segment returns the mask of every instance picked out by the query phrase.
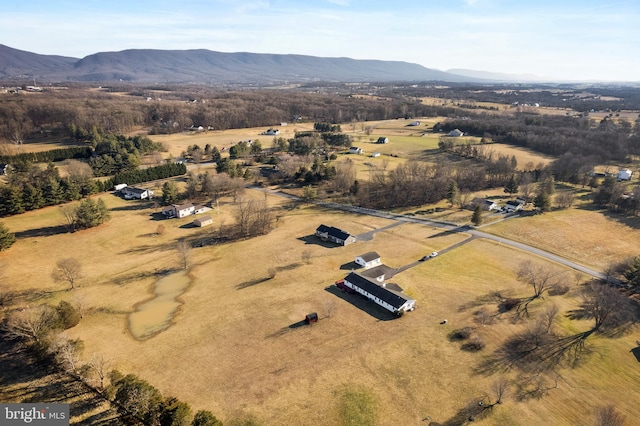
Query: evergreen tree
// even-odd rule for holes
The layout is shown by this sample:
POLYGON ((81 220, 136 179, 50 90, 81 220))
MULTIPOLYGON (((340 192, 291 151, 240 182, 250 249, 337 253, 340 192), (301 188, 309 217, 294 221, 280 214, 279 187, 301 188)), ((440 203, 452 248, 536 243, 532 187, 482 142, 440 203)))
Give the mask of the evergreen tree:
POLYGON ((447 193, 447 199, 450 203, 452 207, 456 204, 458 204, 460 200, 460 191, 457 182, 454 180, 452 180, 449 186, 447 193))
POLYGON ((167 204, 172 204, 178 201, 178 188, 176 184, 171 181, 166 181, 162 187, 162 201, 167 204))
POLYGON ((511 196, 513 196, 513 194, 517 194, 519 189, 519 185, 517 180, 515 174, 512 174, 510 178, 505 185, 504 190, 504 192, 510 195, 511 196))
POLYGON ((63 197, 65 196, 64 191, 60 184, 59 180, 50 177, 45 185, 43 193, 47 205, 57 205, 63 202, 65 198, 63 197))
POLYGON ((6 250, 13 245, 16 241, 15 234, 10 233, 7 227, 2 223, 0 223, 0 251, 6 250))
POLYGON ((79 229, 85 229, 97 226, 103 223, 109 219, 110 215, 105 203, 101 198, 97 202, 90 198, 82 201, 78 206, 75 213, 75 226, 79 229))
POLYGON ((626 270, 625 269, 624 275, 627 280, 629 284, 637 288, 640 288, 640 257, 635 257, 630 264, 626 270))
POLYGON ((540 210, 542 212, 547 212, 551 210, 551 199, 550 195, 543 190, 538 193, 534 200, 534 206, 540 210))
POLYGON ((482 213, 482 209, 481 205, 477 204, 475 208, 472 216, 471 221, 475 226, 479 226, 481 224, 483 220, 482 213))
POLYGON ((224 424, 216 418, 211 411, 201 410, 196 413, 192 422, 190 426, 221 426, 224 424))
POLYGON ((23 205, 26 210, 33 210, 41 208, 45 205, 45 198, 44 200, 42 189, 31 184, 32 183, 27 183, 24 188, 23 199, 23 205))
POLYGON ((23 213, 25 211, 22 199, 22 195, 19 187, 14 186, 10 186, 2 192, 2 198, 0 203, 3 207, 3 213, 7 215, 11 215, 23 213))

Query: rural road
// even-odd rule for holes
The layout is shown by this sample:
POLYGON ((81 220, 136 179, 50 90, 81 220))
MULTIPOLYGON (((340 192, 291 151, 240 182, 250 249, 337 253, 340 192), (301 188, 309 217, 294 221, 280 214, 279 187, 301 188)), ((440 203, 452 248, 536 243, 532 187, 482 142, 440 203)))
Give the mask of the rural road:
MULTIPOLYGON (((483 238, 539 256, 596 278, 604 280, 608 278, 603 273, 544 250, 522 243, 481 231, 474 227, 469 225, 460 225, 423 218, 390 213, 382 211, 354 206, 335 203, 318 202, 314 201, 312 203, 325 208, 373 216, 402 222, 417 223, 423 224, 450 232, 468 233, 472 237, 455 245, 440 251, 440 255, 445 254, 449 251, 476 238, 483 238)), ((264 188, 256 187, 249 187, 252 189, 268 192, 270 194, 290 199, 294 201, 301 201, 302 198, 289 194, 264 188)), ((377 230, 366 233, 369 240, 377 230)), ((620 284, 620 281, 609 278, 609 281, 615 284, 620 284)), ((395 225, 391 225, 379 230, 385 229, 395 225)))

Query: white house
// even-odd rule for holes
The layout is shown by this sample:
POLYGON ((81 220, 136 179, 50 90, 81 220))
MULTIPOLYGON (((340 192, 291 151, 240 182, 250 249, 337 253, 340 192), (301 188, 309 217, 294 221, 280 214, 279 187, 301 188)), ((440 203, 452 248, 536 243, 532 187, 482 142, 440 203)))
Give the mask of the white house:
POLYGON ((490 211, 499 209, 499 207, 494 201, 487 199, 485 199, 484 202, 484 208, 490 211))
POLYGON ((128 200, 133 199, 147 199, 153 197, 153 191, 147 189, 128 186, 126 186, 120 190, 124 198, 128 200))
POLYGON ((349 153, 352 154, 362 154, 364 152, 363 149, 356 147, 350 147, 349 149, 349 153))
POLYGON ((617 175, 617 180, 623 181, 622 180, 626 181, 630 180, 633 174, 633 173, 631 170, 627 169, 620 169, 617 175))
POLYGON ((320 225, 316 230, 315 235, 324 241, 330 241, 337 244, 345 246, 349 244, 354 243, 356 240, 355 236, 351 235, 347 232, 337 228, 324 225, 320 225))
POLYGON ((456 128, 448 133, 448 136, 455 137, 460 137, 464 135, 464 132, 463 132, 456 128))
POLYGON ((180 205, 172 204, 174 205, 167 206, 162 209, 162 214, 169 218, 182 218, 190 215, 195 213, 195 206, 191 203, 185 203, 187 204, 180 205))
POLYGON ((363 295, 375 303, 387 310, 397 315, 410 311, 415 310, 415 300, 410 298, 403 293, 389 289, 379 285, 375 282, 352 271, 344 280, 344 285, 349 288, 363 295))
POLYGON ((521 210, 524 206, 524 202, 521 200, 511 200, 506 203, 504 209, 508 212, 513 212, 521 210))
POLYGON ((379 254, 374 251, 371 251, 355 257, 355 263, 367 269, 380 265, 381 265, 381 259, 379 254))

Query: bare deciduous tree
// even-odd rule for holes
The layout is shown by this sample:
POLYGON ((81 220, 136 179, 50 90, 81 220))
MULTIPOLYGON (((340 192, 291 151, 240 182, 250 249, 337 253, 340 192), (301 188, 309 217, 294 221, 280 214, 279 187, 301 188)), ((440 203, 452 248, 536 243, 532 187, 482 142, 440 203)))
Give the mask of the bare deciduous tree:
POLYGON ((504 398, 507 396, 510 384, 508 380, 505 377, 499 379, 492 384, 492 391, 494 392, 496 400, 495 404, 502 404, 504 398))
POLYGON ((331 300, 327 300, 324 305, 326 314, 326 318, 331 318, 336 308, 336 304, 335 301, 331 300))
POLYGON ((42 343, 42 340, 51 329, 55 316, 54 310, 47 306, 43 305, 35 308, 30 308, 19 311, 12 312, 7 318, 4 327, 9 338, 23 338, 38 344, 42 343))
POLYGON ((539 298, 543 298, 544 293, 548 291, 552 288, 560 284, 564 279, 564 273, 545 267, 535 265, 529 261, 523 261, 520 265, 517 275, 519 280, 528 285, 533 289, 534 294, 527 298, 523 299, 518 308, 518 312, 528 316, 528 307, 530 303, 539 298))
POLYGON ((58 334, 49 348, 49 352, 54 356, 59 366, 67 373, 73 375, 77 375, 80 368, 80 361, 79 354, 82 348, 82 343, 78 340, 73 340, 58 334))
POLYGON ((78 260, 74 258, 65 258, 60 260, 56 263, 56 267, 52 274, 53 279, 58 282, 67 282, 71 285, 71 289, 75 289, 75 284, 78 279, 82 278, 82 266, 78 260))
POLYGON ((555 199, 556 204, 558 208, 562 209, 566 209, 572 206, 575 199, 575 194, 571 191, 561 191, 556 194, 555 199))
POLYGON ((77 219, 77 207, 71 204, 67 204, 60 207, 60 211, 65 219, 66 224, 70 231, 74 232, 77 219))
POLYGON ((311 250, 306 249, 308 250, 302 250, 301 256, 302 260, 307 264, 310 264, 311 262, 312 254, 311 250))
POLYGON ((99 389, 104 391, 104 381, 109 369, 111 362, 102 355, 94 355, 90 360, 88 364, 89 369, 96 375, 99 381, 99 389))
POLYGON ((181 266, 184 271, 188 270, 190 262, 191 244, 184 239, 180 239, 176 244, 176 248, 178 252, 179 257, 181 266))
POLYGON ((626 423, 626 417, 621 413, 612 405, 606 405, 608 406, 599 407, 596 411, 596 426, 624 426, 626 423))

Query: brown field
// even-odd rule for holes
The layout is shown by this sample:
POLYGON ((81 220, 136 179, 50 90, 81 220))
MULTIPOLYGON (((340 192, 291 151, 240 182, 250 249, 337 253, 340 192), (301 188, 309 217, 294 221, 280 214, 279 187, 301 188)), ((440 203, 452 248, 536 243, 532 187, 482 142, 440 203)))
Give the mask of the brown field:
MULTIPOLYGON (((178 299, 182 304, 168 329, 142 342, 134 339, 128 329, 128 316, 141 303, 152 299, 156 272, 179 265, 174 245, 178 239, 218 233, 220 223, 231 223, 232 204, 225 199, 209 228, 183 228, 191 219, 153 221, 153 207, 104 195, 114 217, 102 227, 70 234, 55 232, 63 220, 56 207, 7 218, 3 222, 21 238, 11 249, 0 254, 6 279, 12 290, 22 293, 19 304, 53 303, 62 299, 84 306, 85 315, 80 324, 65 333, 85 342, 84 358, 100 354, 111 360, 112 368, 142 376, 167 395, 176 396, 197 409, 209 409, 223 420, 252 418, 263 424, 341 424, 340 408, 356 389, 372 397, 375 424, 420 424, 425 417, 444 422, 471 399, 488 392, 498 376, 475 375, 472 368, 493 351, 504 338, 524 326, 505 318, 485 328, 472 322, 473 308, 460 309, 495 291, 524 297, 530 291, 516 280, 515 271, 522 260, 532 258, 524 253, 482 240, 474 241, 392 277, 417 302, 418 308, 399 319, 387 321, 358 297, 328 291, 327 286, 349 273, 354 256, 375 249, 388 266, 399 267, 464 240, 467 235, 444 233, 426 226, 405 223, 378 233, 372 240, 333 249, 308 238, 320 223, 337 226, 357 234, 392 224, 384 219, 329 211, 308 206, 282 211, 275 230, 268 235, 234 243, 192 249, 191 285, 178 299), (66 256, 81 259, 86 276, 72 292, 49 277, 56 261, 66 256), (452 330, 472 324, 488 345, 480 355, 463 351, 446 337, 452 330), (322 320, 311 326, 289 328, 315 310, 322 320), (301 254, 308 249, 312 255, 309 265, 303 261, 301 254), (154 235, 160 222, 167 228, 162 236, 154 235), (271 267, 278 273, 268 280, 271 267), (449 324, 438 324, 445 317, 449 324)), ((577 369, 564 369, 558 387, 542 400, 519 401, 509 396, 485 424, 520 425, 541 424, 570 425, 591 423, 594 408, 612 402, 630 418, 640 416, 640 407, 620 390, 632 390, 640 378, 638 363, 630 352, 636 338, 629 335, 617 339, 589 338, 598 351, 577 369)), ((630 248, 619 243, 637 241, 637 229, 630 229, 595 212, 569 211, 504 222, 489 228, 523 240, 539 233, 548 240, 574 242, 575 256, 593 266, 594 251, 611 258, 630 248), (578 239, 585 227, 601 238, 597 249, 578 239), (551 238, 553 226, 570 229, 551 238)), ((570 295, 551 297, 533 307, 534 313, 553 301, 565 312, 576 307, 578 300, 570 295)), ((558 326, 572 331, 587 329, 588 323, 563 319, 558 326)), ((268 195, 269 204, 278 209, 290 202, 268 195)), ((259 191, 247 191, 247 196, 264 197, 259 191)))
MULTIPOLYGON (((84 360, 99 354, 110 360, 111 368, 141 376, 166 394, 188 402, 195 410, 208 409, 224 421, 251 419, 266 425, 344 425, 340 412, 356 391, 369 396, 373 402, 366 406, 377 425, 424 424, 426 418, 443 423, 471 399, 490 393, 492 383, 503 376, 515 382, 517 371, 488 376, 474 373, 474 368, 497 348, 503 340, 527 326, 503 314, 494 325, 481 326, 473 321, 473 313, 492 292, 515 297, 529 296, 530 290, 515 279, 519 263, 524 260, 561 268, 526 253, 478 238, 392 277, 417 303, 417 310, 392 321, 369 302, 334 290, 331 284, 351 271, 354 256, 375 249, 389 267, 399 267, 466 240, 468 234, 444 232, 424 225, 403 223, 375 234, 375 238, 345 247, 329 247, 310 236, 319 224, 333 225, 357 234, 394 224, 386 219, 326 210, 309 205, 293 206, 289 200, 249 189, 244 196, 266 199, 279 217, 272 233, 248 240, 191 249, 192 269, 175 299, 163 302, 180 305, 175 313, 165 306, 154 312, 170 326, 150 338, 131 329, 132 313, 154 301, 157 282, 164 272, 180 267, 175 243, 182 238, 220 237, 222 226, 234 223, 232 200, 224 198, 211 213, 215 224, 201 229, 187 226, 193 218, 158 220, 158 208, 149 203, 122 200, 110 194, 100 194, 112 211, 112 219, 101 227, 69 234, 62 226, 64 222, 57 206, 2 219, 20 240, 0 257, 4 279, 20 307, 67 300, 84 311, 82 323, 64 333, 84 341, 84 360), (57 261, 67 256, 82 260, 85 276, 72 291, 50 277, 57 261), (469 325, 488 345, 480 354, 466 352, 448 338, 450 331, 469 325), (322 320, 311 326, 294 327, 310 312, 317 312, 322 320), (305 250, 311 255, 309 264, 302 258, 305 250), (163 234, 156 235, 159 224, 166 226, 163 234)), ((640 406, 628 395, 640 381, 640 365, 631 352, 637 336, 629 334, 611 340, 594 334, 587 343, 594 351, 578 368, 563 368, 557 387, 541 400, 518 400, 512 393, 483 424, 512 425, 550 424, 555 425, 592 424, 595 408, 612 403, 630 419, 640 417, 640 406)), ((598 270, 637 252, 640 222, 591 209, 588 203, 580 200, 573 209, 502 221, 485 226, 482 230, 536 246, 598 270)), ((349 158, 356 164, 359 179, 367 180, 371 167, 394 169, 400 163, 436 150, 440 134, 424 133, 440 119, 420 119, 419 127, 406 127, 413 119, 346 124, 342 130, 354 136, 354 145, 364 148, 364 155, 339 155, 338 162, 349 158), (375 145, 378 136, 389 136, 390 144, 375 145), (373 127, 371 135, 364 135, 364 125, 373 127), (375 150, 383 154, 375 159, 368 156, 375 150)), ((268 127, 152 136, 168 146, 170 155, 177 156, 190 145, 229 147, 241 140, 259 139, 264 147, 270 147, 273 136, 260 135, 268 127)), ((572 289, 567 295, 549 297, 532 305, 533 317, 553 302, 565 313, 580 306, 574 271, 566 270, 572 289)), ((489 148, 502 155, 516 155, 520 169, 528 163, 548 163, 554 159, 517 147, 493 143, 489 148)), ((445 200, 435 206, 443 209, 426 217, 467 224, 472 212, 450 208, 445 200)), ((591 323, 561 316, 557 328, 567 333, 587 330, 591 323)), ((291 138, 295 131, 311 130, 313 123, 291 124, 279 128, 282 137, 291 138)), ((23 388, 18 383, 0 390, 0 397, 18 395, 23 388)), ((507 198, 501 188, 475 195, 507 198)), ((32 143, 26 149, 49 149, 60 146, 32 143)), ((496 302, 484 302, 486 307, 497 314, 496 302)), ((412 214, 426 207, 402 210, 412 214)))
POLYGON ((627 218, 614 213, 592 210, 587 205, 582 208, 563 210, 537 216, 504 221, 484 229, 484 230, 535 246, 599 270, 604 270, 608 265, 638 254, 638 241, 640 241, 640 218, 627 218))

